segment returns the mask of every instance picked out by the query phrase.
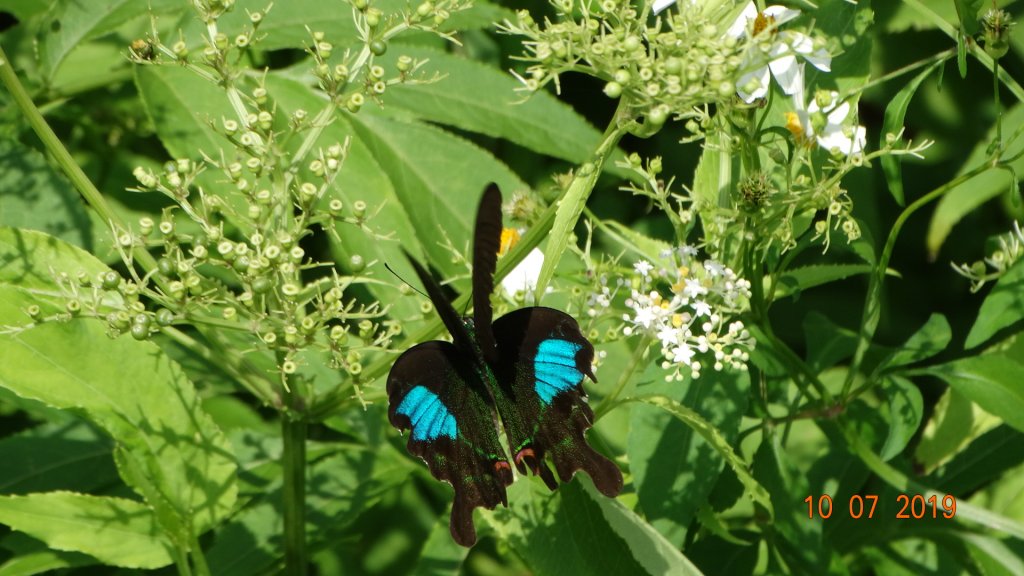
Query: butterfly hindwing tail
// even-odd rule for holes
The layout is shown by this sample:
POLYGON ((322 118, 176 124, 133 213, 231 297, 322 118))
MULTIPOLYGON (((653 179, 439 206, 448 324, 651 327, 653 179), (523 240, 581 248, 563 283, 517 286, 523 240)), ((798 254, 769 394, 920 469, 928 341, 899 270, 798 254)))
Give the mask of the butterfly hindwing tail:
POLYGON ((471 514, 475 507, 492 509, 499 504, 507 505, 506 487, 514 480, 511 468, 498 441, 489 396, 472 366, 458 348, 449 342, 431 341, 409 348, 395 363, 388 377, 389 421, 399 430, 412 430, 407 445, 409 452, 423 459, 434 477, 452 485, 455 495, 450 525, 452 536, 461 545, 472 546, 477 538, 471 514))
POLYGON ((496 398, 516 465, 522 472, 528 469, 539 475, 552 490, 558 486, 546 462, 549 456, 561 482, 569 481, 578 469, 587 472, 601 492, 609 496, 616 496, 622 488, 622 475, 617 466, 590 446, 585 439, 586 430, 592 426, 594 415, 586 400, 582 384, 585 377, 594 378, 591 367, 594 356, 593 346, 582 334, 575 320, 565 313, 550 308, 532 307, 511 312, 493 323, 500 359, 495 371, 503 397, 496 398))

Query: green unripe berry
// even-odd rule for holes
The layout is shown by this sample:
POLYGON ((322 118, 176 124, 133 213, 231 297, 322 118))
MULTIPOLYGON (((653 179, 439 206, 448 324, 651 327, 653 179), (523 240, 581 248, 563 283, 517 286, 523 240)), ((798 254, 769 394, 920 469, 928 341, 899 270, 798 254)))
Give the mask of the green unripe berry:
POLYGON ((621 84, 615 81, 611 81, 606 84, 603 90, 606 96, 611 98, 616 99, 620 97, 623 89, 621 84))
POLYGON ((273 285, 270 279, 264 276, 260 276, 253 280, 252 285, 252 289, 255 294, 263 294, 267 293, 271 289, 273 285))
POLYGON ((156 320, 159 325, 164 326, 169 326, 173 324, 174 320, 174 313, 167 309, 160 309, 156 315, 156 320))
POLYGON ((385 54, 387 50, 387 45, 385 41, 379 40, 375 40, 370 43, 369 47, 371 52, 376 56, 381 56, 385 54))
POLYGON ((135 340, 141 341, 146 340, 149 336, 149 327, 139 324, 133 324, 131 327, 130 333, 135 340))
POLYGON ((119 275, 111 270, 101 275, 101 285, 104 290, 115 290, 119 285, 121 279, 119 275))

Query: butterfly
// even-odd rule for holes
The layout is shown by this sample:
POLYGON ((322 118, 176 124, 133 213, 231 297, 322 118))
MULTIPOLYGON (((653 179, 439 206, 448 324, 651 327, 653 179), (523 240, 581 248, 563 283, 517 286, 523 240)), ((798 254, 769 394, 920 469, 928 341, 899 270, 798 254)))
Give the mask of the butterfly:
POLYGON ((551 460, 561 482, 569 482, 577 470, 587 472, 600 492, 612 498, 622 490, 623 478, 617 466, 586 443, 585 434, 595 419, 581 382, 587 377, 596 382, 592 369, 594 349, 570 314, 547 307, 522 308, 492 321, 491 296, 502 228, 500 191, 492 184, 484 193, 477 212, 472 259, 473 316, 463 319, 453 308, 436 279, 406 252, 407 256, 453 341, 427 341, 405 351, 395 362, 387 379, 390 423, 401 431, 412 429, 407 444, 408 452, 423 459, 434 477, 451 484, 455 492, 449 528, 455 542, 468 548, 477 540, 471 512, 478 507, 493 509, 499 503, 508 507, 506 487, 514 481, 512 467, 500 443, 495 412, 500 416, 514 465, 522 475, 529 471, 540 477, 552 491, 559 487, 547 459, 551 460))

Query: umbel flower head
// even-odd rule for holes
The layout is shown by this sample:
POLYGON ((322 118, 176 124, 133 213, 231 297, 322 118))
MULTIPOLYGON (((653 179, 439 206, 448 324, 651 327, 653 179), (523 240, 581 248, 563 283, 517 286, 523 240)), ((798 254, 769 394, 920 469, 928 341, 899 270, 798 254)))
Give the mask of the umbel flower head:
POLYGON ((658 339, 663 358, 662 367, 670 371, 667 380, 682 380, 684 376, 699 377, 705 363, 710 363, 716 371, 726 368, 741 369, 749 358, 749 353, 755 342, 740 320, 734 319, 745 307, 750 294, 750 282, 737 276, 733 270, 712 259, 700 261, 695 248, 685 245, 675 250, 665 251, 656 265, 643 259, 634 265, 635 275, 630 297, 625 301, 630 313, 623 315, 625 335, 645 333, 658 339), (663 285, 668 285, 668 295, 658 288, 663 285))
MULTIPOLYGON (((824 72, 830 72, 831 56, 822 48, 816 48, 813 39, 802 32, 790 30, 779 30, 780 26, 800 16, 800 11, 773 4, 760 13, 753 2, 748 2, 741 13, 726 31, 727 35, 738 40, 749 37, 753 40, 744 56, 740 69, 744 71, 736 83, 736 93, 748 104, 768 95, 770 78, 774 77, 785 94, 792 95, 802 89, 803 60, 824 72)), ((655 0, 651 10, 656 14, 674 4, 678 0, 655 0)), ((697 0, 688 0, 693 4, 697 0)))

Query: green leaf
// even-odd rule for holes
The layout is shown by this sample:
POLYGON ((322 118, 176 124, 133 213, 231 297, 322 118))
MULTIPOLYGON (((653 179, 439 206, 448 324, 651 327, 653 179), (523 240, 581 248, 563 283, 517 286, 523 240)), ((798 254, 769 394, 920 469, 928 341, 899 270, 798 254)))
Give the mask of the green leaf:
MULTIPOLYGON (((173 158, 200 159, 200 152, 212 158, 219 159, 222 151, 232 158, 236 151, 229 141, 211 127, 211 121, 219 127, 222 119, 237 119, 230 105, 224 90, 185 68, 174 66, 137 66, 135 70, 135 82, 144 105, 161 141, 173 158)), ((225 188, 223 182, 213 190, 225 188)))
POLYGON ((18 142, 0 138, 0 163, 4 168, 0 175, 0 225, 31 229, 44 232, 77 246, 88 248, 91 240, 91 223, 82 201, 66 179, 54 171, 39 152, 18 142))
POLYGON ((508 489, 510 507, 482 513, 489 522, 500 540, 506 541, 515 553, 537 574, 644 574, 645 570, 630 545, 604 518, 604 513, 597 502, 582 486, 585 481, 580 474, 572 482, 562 485, 554 495, 533 479, 521 478, 508 489))
MULTIPOLYGON (((906 113, 912 99, 922 82, 933 72, 946 62, 940 59, 920 73, 902 88, 890 101, 885 111, 879 146, 881 149, 887 145, 886 137, 890 134, 896 135, 902 131, 906 113)), ((890 192, 901 207, 905 204, 904 190, 901 172, 901 157, 888 155, 881 158, 881 164, 890 192)), ((897 145, 898 141, 892 145, 897 145)))
POLYGON ((948 322, 945 317, 940 314, 932 314, 923 326, 916 332, 901 346, 879 365, 877 371, 909 365, 934 356, 946 349, 952 338, 952 333, 948 322))
POLYGON ((163 13, 179 11, 184 7, 179 0, 103 0, 103 4, 85 3, 72 0, 60 0, 54 4, 54 8, 47 16, 43 25, 48 33, 42 35, 41 50, 41 63, 48 76, 52 78, 58 68, 70 51, 86 40, 107 34, 129 21, 150 13, 163 13))
POLYGON ((855 352, 858 340, 857 333, 836 324, 827 317, 815 311, 811 311, 804 318, 803 325, 807 347, 807 365, 816 373, 820 373, 845 359, 852 357, 855 352))
POLYGON ((180 537, 197 535, 229 514, 236 496, 235 467, 223 435, 201 409, 196 392, 178 366, 170 361, 154 344, 125 338, 109 339, 104 324, 88 319, 63 324, 49 323, 18 333, 0 335, 0 385, 17 394, 61 409, 80 410, 119 442, 115 455, 122 478, 154 507, 164 528, 180 537))
POLYGON ((954 4, 956 8, 957 15, 962 33, 968 36, 972 36, 978 32, 979 28, 979 20, 978 16, 985 0, 954 0, 954 4))
POLYGON ((965 348, 972 348, 983 344, 1001 330, 1014 324, 1024 319, 1024 260, 1016 262, 998 281, 982 303, 977 318, 971 328, 964 344, 965 348))
POLYGON ((700 434, 719 454, 723 456, 727 464, 732 468, 752 499, 763 507, 769 516, 774 515, 772 503, 767 492, 752 476, 747 465, 735 452, 722 433, 697 413, 689 408, 667 397, 658 395, 635 397, 626 401, 642 402, 664 409, 700 434))
MULTIPOLYGON (((407 211, 418 238, 431 263, 448 276, 466 272, 465 268, 452 263, 451 252, 442 245, 446 235, 460 252, 470 241, 479 197, 489 183, 494 182, 506 193, 528 187, 518 176, 487 152, 466 140, 427 124, 387 118, 369 113, 361 113, 350 117, 360 139, 366 144, 381 167, 395 185, 396 195, 407 211)), ((395 268, 400 273, 411 270, 403 258, 395 268)), ((400 243, 409 242, 409 238, 397 238, 400 243)))
POLYGON ((919 388, 912 382, 904 378, 896 377, 887 377, 882 382, 880 389, 886 401, 886 406, 889 425, 889 432, 884 444, 880 451, 880 456, 884 461, 888 461, 903 451, 920 426, 923 416, 923 399, 919 388))
POLYGON ((614 220, 602 220, 598 225, 601 231, 609 236, 624 248, 651 262, 663 260, 661 253, 672 249, 671 245, 667 242, 649 237, 614 220))
MULTIPOLYGON (((348 448, 343 453, 325 458, 310 466, 307 478, 307 540, 312 545, 327 542, 355 520, 364 511, 378 502, 384 493, 409 479, 412 462, 388 447, 376 451, 348 448)), ((284 556, 281 528, 283 522, 278 447, 270 454, 261 449, 254 453, 255 458, 247 468, 267 466, 272 469, 265 474, 273 479, 273 484, 261 487, 254 500, 217 531, 216 540, 205 554, 212 573, 218 576, 247 576, 266 572, 284 556)))
POLYGON ((957 535, 967 543, 969 551, 972 557, 978 564, 982 573, 988 576, 1015 576, 1024 573, 1024 561, 1018 553, 1013 550, 1002 540, 990 536, 960 531, 957 535))
POLYGON ((57 490, 88 491, 117 481, 117 473, 111 457, 112 444, 95 430, 80 421, 71 425, 55 424, 46 424, 19 434, 0 439, 0 462, 5 463, 0 469, 0 494, 19 494, 57 490))
POLYGON ((449 522, 450 514, 445 514, 440 517, 431 530, 422 550, 414 572, 418 575, 441 576, 456 576, 462 573, 462 568, 470 550, 455 543, 450 533, 449 522))
MULTIPOLYGON (((570 107, 546 91, 535 92, 527 100, 515 90, 522 85, 507 73, 481 63, 426 47, 402 46, 401 54, 429 62, 420 70, 430 76, 434 73, 444 76, 436 82, 398 84, 387 89, 386 109, 401 109, 418 118, 510 141, 530 150, 577 164, 585 162, 601 140, 601 133, 570 107)), ((396 61, 399 53, 385 57, 387 62, 396 61)), ((606 162, 605 169, 614 170, 614 162, 606 162)))
MULTIPOLYGON (((558 201, 554 220, 544 252, 545 256, 535 287, 535 298, 537 305, 545 292, 562 256, 568 249, 569 244, 573 239, 573 230, 581 215, 599 174, 594 163, 588 163, 579 167, 567 190, 558 201)), ((599 151, 595 161, 603 164, 607 151, 599 151)))
MULTIPOLYGON (((875 454, 857 437, 856 433, 846 429, 844 434, 850 447, 872 471, 903 494, 921 494, 926 500, 934 495, 940 503, 945 495, 909 478, 902 472, 883 462, 879 456, 875 454)), ((986 528, 1004 533, 1024 541, 1024 524, 967 502, 958 498, 955 518, 959 521, 967 521, 976 523, 986 528)))
MULTIPOLYGON (((630 412, 627 452, 640 507, 648 521, 675 546, 682 547, 687 530, 712 491, 725 464, 726 455, 689 422, 658 404, 648 405, 637 403, 630 412)), ((657 382, 642 387, 639 391, 644 394, 660 393, 665 400, 695 407, 694 412, 727 447, 736 439, 741 419, 746 410, 749 396, 749 378, 746 373, 708 372, 698 379, 681 382, 664 382, 662 371, 654 371, 657 382)))
POLYGON ((582 478, 579 484, 600 510, 606 523, 618 536, 624 539, 634 557, 648 574, 700 575, 701 571, 688 560, 679 550, 648 523, 616 499, 607 498, 598 492, 590 480, 582 478))
POLYGON ((159 528, 155 516, 148 506, 141 503, 120 498, 94 496, 69 492, 52 492, 18 496, 0 496, 0 522, 45 542, 53 549, 88 554, 109 565, 139 569, 156 569, 171 563, 171 544, 159 528))
MULTIPOLYGON (((868 274, 873 270, 872 266, 864 264, 831 264, 827 265, 813 265, 790 269, 777 278, 775 285, 774 299, 778 300, 789 296, 798 294, 804 290, 848 278, 857 275, 868 274)), ((764 281, 766 287, 771 285, 771 278, 766 277, 764 281)))
POLYGON ((1007 471, 1024 463, 1024 435, 1007 425, 1000 425, 984 434, 955 456, 950 462, 936 470, 925 482, 951 494, 973 493, 1001 478, 1008 478, 1007 471))
MULTIPOLYGON (((930 258, 935 259, 939 250, 955 225, 961 221, 965 216, 986 202, 1012 189, 1016 194, 1015 182, 1010 172, 998 169, 988 169, 963 182, 958 183, 944 194, 936 207, 930 222, 926 243, 930 258)), ((976 169, 990 164, 991 160, 988 150, 990 143, 995 140, 995 126, 993 125, 984 138, 978 142, 958 172, 958 176, 963 176, 976 169)), ((1007 166, 1018 174, 1024 173, 1024 139, 1014 139, 1003 154, 1003 158, 1015 158, 1007 166)), ((1024 105, 1018 103, 1004 113, 1001 120, 1004 126, 1017 126, 1024 125, 1024 105)))
POLYGON ((0 576, 30 576, 64 568, 72 568, 99 564, 95 558, 81 553, 59 551, 48 548, 45 543, 20 532, 12 532, 0 541, 0 547, 11 552, 14 556, 0 565, 0 576))
POLYGON ((1024 365, 1001 355, 986 355, 967 358, 936 367, 928 372, 946 381, 954 389, 977 404, 987 412, 1001 418, 1009 425, 1020 431, 1024 431, 1024 365))
POLYGON ((999 419, 987 413, 954 387, 950 387, 937 402, 916 449, 915 458, 927 472, 931 471, 951 458, 974 440, 999 424, 999 419))
MULTIPOLYGON (((96 281, 100 275, 111 270, 107 266, 86 251, 41 232, 0 227, 0 283, 37 300, 63 299, 64 293, 57 287, 55 275, 62 273, 73 279, 83 274, 96 281)), ((106 295, 103 301, 114 307, 121 305, 120 296, 106 295)), ((5 315, 0 317, 4 323, 12 323, 13 318, 5 315)))

